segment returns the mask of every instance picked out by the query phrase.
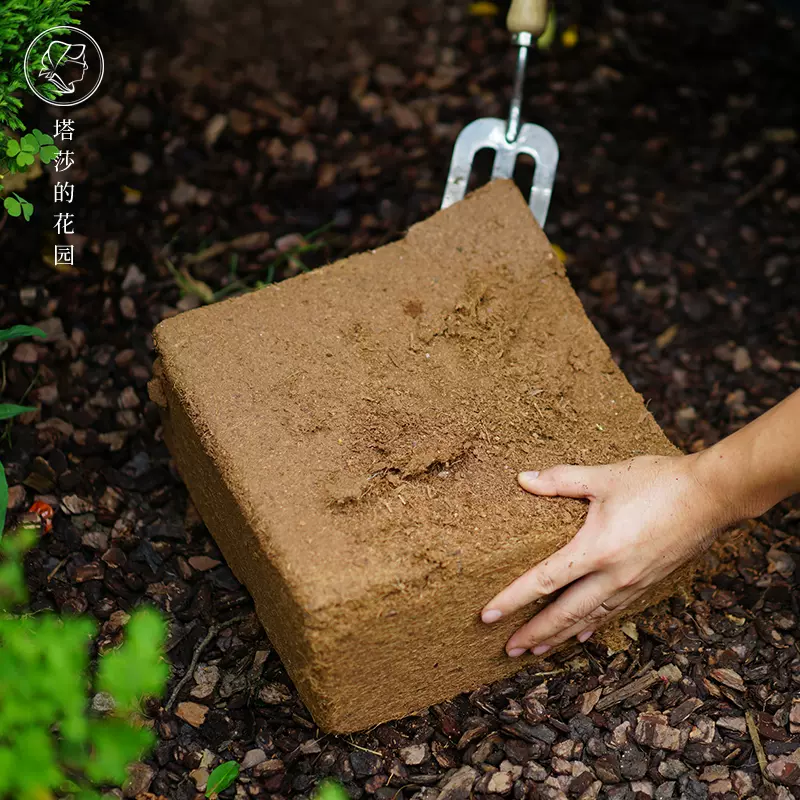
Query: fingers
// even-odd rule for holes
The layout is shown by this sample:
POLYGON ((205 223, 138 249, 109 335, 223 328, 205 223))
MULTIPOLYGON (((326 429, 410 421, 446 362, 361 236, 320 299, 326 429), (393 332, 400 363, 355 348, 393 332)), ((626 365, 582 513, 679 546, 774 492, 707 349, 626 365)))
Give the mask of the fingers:
POLYGON ((575 538, 566 545, 519 577, 491 600, 484 608, 481 615, 483 622, 491 623, 539 599, 559 590, 582 577, 590 571, 592 566, 587 556, 575 543, 575 538))
POLYGON ((612 612, 601 604, 616 593, 617 588, 612 577, 606 573, 595 572, 576 582, 514 633, 505 646, 509 654, 517 651, 534 650, 537 655, 545 651, 540 648, 548 644, 551 648, 561 633, 577 628, 576 634, 599 625, 612 612))
MULTIPOLYGON (((596 547, 586 547, 587 541, 593 542, 592 530, 597 523, 594 513, 601 506, 592 504, 585 524, 572 541, 518 578, 492 599, 484 608, 481 615, 483 622, 491 623, 565 587, 569 587, 559 598, 551 603, 511 637, 505 646, 509 656, 515 657, 530 649, 543 653, 556 643, 556 639, 566 631, 576 629, 574 635, 593 629, 611 612, 600 604, 614 594, 617 588, 607 571, 599 572, 599 560, 593 557, 596 547)), ((540 472, 522 472, 517 479, 525 490, 537 495, 595 499, 606 491, 611 481, 610 468, 605 466, 592 467, 561 465, 540 472)))
MULTIPOLYGON (((562 643, 575 636, 581 642, 586 642, 600 625, 592 622, 589 627, 584 627, 583 623, 575 626, 559 635, 550 645, 555 646, 562 643)), ((602 625, 617 617, 637 601, 647 590, 647 588, 635 589, 632 594, 628 594, 618 605, 614 605, 606 617, 602 619, 602 625)), ((615 598, 613 602, 617 602, 619 598, 615 598)), ((610 601, 607 605, 611 605, 610 601)))
MULTIPOLYGON (((611 599, 599 604, 579 618, 578 605, 572 605, 571 609, 555 611, 552 620, 547 620, 538 628, 536 617, 513 636, 506 648, 508 652, 522 648, 525 642, 531 642, 528 648, 536 655, 541 655, 574 637, 584 643, 596 630, 618 616, 645 592, 647 588, 632 588, 618 593, 611 599), (520 643, 514 640, 524 631, 520 643), (574 620, 571 625, 569 620, 574 620), (513 641, 514 647, 510 646, 513 641)), ((592 601, 584 600, 588 606, 592 601)), ((594 588, 586 591, 593 592, 594 588)), ((554 605, 561 601, 561 597, 554 605)))
POLYGON ((592 499, 605 488, 608 478, 608 468, 604 466, 579 466, 560 465, 538 472, 521 472, 518 476, 518 481, 523 489, 533 494, 544 496, 557 496, 592 499))

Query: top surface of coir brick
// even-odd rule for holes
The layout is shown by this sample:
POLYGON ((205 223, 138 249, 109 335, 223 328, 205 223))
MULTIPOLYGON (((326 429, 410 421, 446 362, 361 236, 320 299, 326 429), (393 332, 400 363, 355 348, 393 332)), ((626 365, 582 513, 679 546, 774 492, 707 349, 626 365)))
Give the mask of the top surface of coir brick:
POLYGON ((603 463, 644 452, 670 454, 674 452, 610 356, 565 277, 564 270, 513 183, 498 180, 410 230, 406 239, 241 297, 186 313, 159 324, 155 335, 164 373, 192 419, 206 449, 301 606, 308 610, 372 595, 419 588, 445 571, 491 560, 498 549, 525 542, 533 564, 572 536, 585 509, 579 500, 533 498, 519 489, 514 476, 521 468, 542 469, 557 463, 603 463))

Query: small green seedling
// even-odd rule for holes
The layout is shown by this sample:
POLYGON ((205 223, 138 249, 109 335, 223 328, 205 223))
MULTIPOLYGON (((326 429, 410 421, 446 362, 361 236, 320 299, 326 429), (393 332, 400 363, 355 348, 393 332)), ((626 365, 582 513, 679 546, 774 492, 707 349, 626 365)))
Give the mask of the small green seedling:
POLYGON ((6 197, 3 204, 5 209, 11 217, 18 217, 22 215, 25 221, 29 221, 33 213, 33 205, 20 196, 17 192, 13 192, 12 196, 6 197))

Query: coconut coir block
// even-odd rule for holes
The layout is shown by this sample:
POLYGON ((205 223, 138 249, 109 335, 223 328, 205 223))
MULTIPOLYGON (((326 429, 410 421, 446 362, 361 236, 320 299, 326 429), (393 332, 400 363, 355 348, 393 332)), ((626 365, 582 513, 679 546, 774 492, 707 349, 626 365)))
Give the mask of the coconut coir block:
MULTIPOLYGON (((162 408, 166 439, 195 503, 233 571, 252 593, 260 619, 318 725, 341 733, 365 728, 511 674, 535 658, 511 659, 504 654, 504 641, 532 609, 489 627, 479 622, 479 609, 510 580, 567 542, 581 526, 587 506, 579 500, 532 497, 517 486, 515 473, 562 463, 597 464, 640 454, 676 453, 614 361, 571 287, 562 266, 513 183, 498 180, 410 229, 405 239, 243 296, 162 321, 154 333, 159 358, 150 394, 162 408)), ((650 603, 675 591, 676 581, 647 598, 650 603)))

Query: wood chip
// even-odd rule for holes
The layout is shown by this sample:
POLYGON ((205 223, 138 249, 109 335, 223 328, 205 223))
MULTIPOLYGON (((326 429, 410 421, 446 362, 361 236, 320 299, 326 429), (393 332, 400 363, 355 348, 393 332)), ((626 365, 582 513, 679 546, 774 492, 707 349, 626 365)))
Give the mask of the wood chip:
POLYGON ((595 708, 602 694, 602 687, 598 687, 597 689, 583 693, 580 698, 580 713, 587 715, 591 713, 595 708))
POLYGON ((194 569, 203 572, 214 568, 220 565, 220 561, 209 557, 200 555, 191 557, 188 560, 189 565, 194 569))
POLYGON ((698 698, 690 697, 671 710, 669 719, 672 726, 676 726, 688 719, 696 711, 703 706, 703 701, 698 698))
POLYGON ((204 722, 209 709, 207 706, 196 703, 190 701, 186 701, 178 704, 175 712, 177 716, 195 728, 199 728, 204 722))
POLYGON ((65 514, 72 515, 77 515, 87 513, 94 510, 94 505, 88 500, 81 498, 76 495, 68 495, 62 498, 60 505, 61 509, 65 514))
POLYGON ((737 691, 744 692, 745 686, 741 676, 733 670, 728 668, 719 668, 710 671, 710 676, 716 681, 737 691))
POLYGON ((613 691, 604 697, 600 699, 596 706, 596 711, 603 711, 650 687, 659 680, 658 672, 651 669, 650 671, 620 688, 613 691))

